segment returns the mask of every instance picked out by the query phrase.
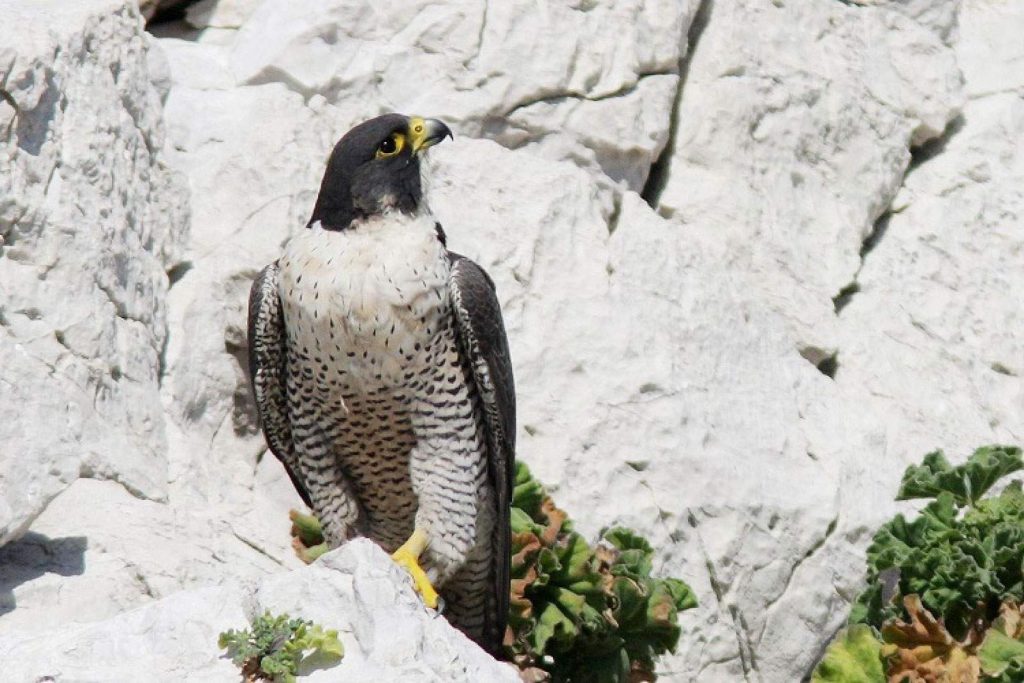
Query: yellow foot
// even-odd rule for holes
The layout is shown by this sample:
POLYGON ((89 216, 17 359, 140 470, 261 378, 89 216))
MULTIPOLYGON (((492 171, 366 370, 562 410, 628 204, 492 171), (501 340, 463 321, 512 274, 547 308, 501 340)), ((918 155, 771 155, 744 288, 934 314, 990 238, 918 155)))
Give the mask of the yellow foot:
POLYGON ((392 555, 393 560, 406 569, 413 579, 415 590, 421 595, 426 606, 437 609, 439 597, 426 574, 419 564, 419 557, 426 548, 428 544, 427 536, 421 529, 416 529, 408 540, 397 550, 392 555))

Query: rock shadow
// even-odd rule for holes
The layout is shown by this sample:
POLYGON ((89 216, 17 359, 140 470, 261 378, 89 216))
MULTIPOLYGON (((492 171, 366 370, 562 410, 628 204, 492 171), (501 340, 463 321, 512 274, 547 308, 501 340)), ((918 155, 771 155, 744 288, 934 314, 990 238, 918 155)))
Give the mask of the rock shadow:
POLYGON ((0 548, 0 617, 15 609, 16 605, 14 591, 18 586, 48 573, 53 573, 62 576, 75 576, 83 574, 85 570, 84 554, 88 544, 87 538, 83 536, 56 538, 52 539, 42 534, 28 531, 23 537, 0 548))

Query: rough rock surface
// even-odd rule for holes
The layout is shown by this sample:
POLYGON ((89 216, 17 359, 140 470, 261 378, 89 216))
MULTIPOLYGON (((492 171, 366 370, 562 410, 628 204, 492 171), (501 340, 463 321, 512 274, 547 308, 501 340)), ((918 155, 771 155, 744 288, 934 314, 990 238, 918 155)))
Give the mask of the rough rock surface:
POLYGON ((673 0, 629 0, 614 3, 554 2, 541 5, 529 0, 488 3, 466 0, 440 4, 425 0, 403 2, 400 10, 393 6, 352 3, 341 0, 300 0, 286 3, 264 2, 242 27, 230 48, 229 67, 238 84, 281 82, 307 98, 320 95, 339 108, 340 119, 349 123, 383 111, 426 111, 445 120, 462 134, 492 138, 508 146, 529 148, 551 158, 565 158, 601 171, 639 191, 652 163, 667 142, 666 122, 670 116, 686 34, 696 3, 673 0))
MULTIPOLYGON (((244 375, 244 300, 250 279, 305 222, 325 159, 334 139, 359 120, 388 109, 446 117, 458 137, 432 150, 431 202, 455 249, 484 264, 496 280, 510 335, 520 403, 520 453, 589 536, 610 523, 635 527, 659 548, 659 571, 683 577, 699 592, 700 607, 685 613, 680 651, 658 663, 666 681, 800 681, 861 587, 864 547, 877 524, 896 509, 892 499, 902 468, 935 446, 961 458, 981 443, 1024 439, 1024 310, 1017 295, 1024 236, 1024 43, 1024 9, 1002 0, 703 0, 699 2, 534 2, 434 4, 412 0, 387 8, 343 1, 206 0, 189 9, 186 23, 159 28, 166 64, 149 52, 149 75, 166 95, 167 163, 189 179, 191 234, 179 258, 180 220, 153 234, 152 258, 171 270, 171 291, 150 298, 153 320, 168 321, 154 437, 141 446, 110 431, 121 463, 133 463, 166 433, 166 502, 138 499, 144 477, 110 466, 111 482, 79 481, 53 501, 25 538, 0 550, 0 653, 30 647, 50 619, 75 620, 85 639, 149 613, 154 633, 181 633, 160 602, 91 626, 125 608, 162 598, 195 606, 192 636, 212 659, 188 671, 191 679, 217 667, 210 634, 237 622, 236 596, 223 614, 182 588, 232 595, 231 581, 279 586, 283 605, 320 609, 264 577, 295 565, 287 546, 285 513, 298 499, 258 435, 244 375)), ((79 474, 88 439, 51 427, 70 395, 64 385, 39 397, 24 391, 14 412, 28 444, 60 442, 26 462, 9 457, 7 424, 0 420, 1 461, 54 479, 48 498, 79 474)), ((90 12, 83 10, 43 42, 18 42, 18 55, 79 36, 90 12)), ((0 392, 24 384, 35 365, 0 359, 0 392)), ((45 172, 33 172, 7 197, 46 197, 45 172)), ((36 298, 49 306, 87 291, 79 286, 36 298)), ((15 260, 7 246, 0 260, 0 289, 15 260)), ((151 198, 181 215, 185 204, 162 193, 151 198)), ((136 399, 109 414, 122 417, 152 404, 136 399)), ((106 196, 83 180, 69 196, 106 196)), ((56 250, 21 240, 32 260, 56 250)), ((352 661, 380 667, 388 656, 375 652, 352 661)), ((54 333, 17 332, 37 346, 54 333)), ((24 275, 11 291, 33 295, 24 275)), ((316 567, 284 576, 318 577, 316 567)), ((162 341, 162 322, 145 329, 162 341)), ((352 617, 353 634, 371 622, 352 617)), ((0 342, 0 355, 21 352, 0 342)))
POLYGON ((313 565, 267 578, 249 588, 233 585, 184 591, 149 605, 88 625, 60 625, 32 635, 19 635, 0 640, 0 650, 8 680, 76 680, 223 681, 238 678, 238 670, 216 645, 220 631, 246 628, 248 622, 266 610, 312 620, 327 629, 337 629, 346 653, 340 663, 328 665, 322 662, 300 671, 307 682, 358 681, 517 682, 513 667, 496 662, 434 612, 425 608, 401 569, 371 541, 357 540, 327 555, 313 565))
POLYGON ((252 518, 226 517, 222 508, 189 507, 136 499, 115 482, 80 479, 54 500, 25 536, 0 550, 0 636, 51 629, 56 622, 66 625, 85 623, 107 618, 138 604, 166 597, 181 589, 222 584, 240 579, 253 580, 269 574, 302 566, 289 545, 289 521, 275 505, 276 515, 259 515, 260 507, 266 503, 251 495, 252 518))
POLYGON ((659 212, 692 230, 715 230, 717 245, 735 270, 753 273, 752 283, 789 323, 805 346, 828 349, 835 318, 831 300, 851 279, 860 263, 858 252, 865 237, 895 196, 910 158, 910 148, 940 135, 959 110, 961 77, 953 54, 931 30, 886 7, 856 7, 833 1, 770 3, 743 0, 736 2, 706 2, 698 21, 698 46, 688 62, 686 83, 677 112, 677 127, 664 187, 656 201, 659 212))
POLYGON ((176 263, 188 226, 183 181, 164 164, 161 106, 148 69, 148 41, 141 31, 141 20, 132 2, 101 0, 66 3, 13 0, 5 4, 0 34, 0 87, 7 93, 0 105, 0 383, 0 543, 18 536, 55 495, 80 475, 117 479, 138 495, 156 499, 166 496, 166 444, 158 385, 162 350, 166 337, 166 271, 176 263))

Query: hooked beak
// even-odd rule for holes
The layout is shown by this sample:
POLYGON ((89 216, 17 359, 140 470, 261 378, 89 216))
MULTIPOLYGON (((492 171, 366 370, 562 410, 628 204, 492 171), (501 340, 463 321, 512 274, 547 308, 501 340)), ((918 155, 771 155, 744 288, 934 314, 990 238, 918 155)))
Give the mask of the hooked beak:
POLYGON ((443 122, 437 119, 426 119, 419 117, 412 117, 409 122, 409 138, 411 142, 413 153, 419 154, 434 145, 440 142, 446 137, 453 138, 451 131, 443 122))

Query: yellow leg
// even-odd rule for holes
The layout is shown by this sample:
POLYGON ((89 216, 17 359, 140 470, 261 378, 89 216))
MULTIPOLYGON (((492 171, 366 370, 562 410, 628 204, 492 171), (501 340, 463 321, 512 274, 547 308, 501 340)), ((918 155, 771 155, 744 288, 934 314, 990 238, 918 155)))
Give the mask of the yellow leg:
POLYGON ((438 603, 438 595, 418 561, 420 556, 427 547, 429 542, 426 533, 419 529, 415 529, 409 539, 397 550, 393 553, 392 558, 395 562, 404 567, 412 577, 415 589, 422 597, 426 606, 436 610, 438 603))

